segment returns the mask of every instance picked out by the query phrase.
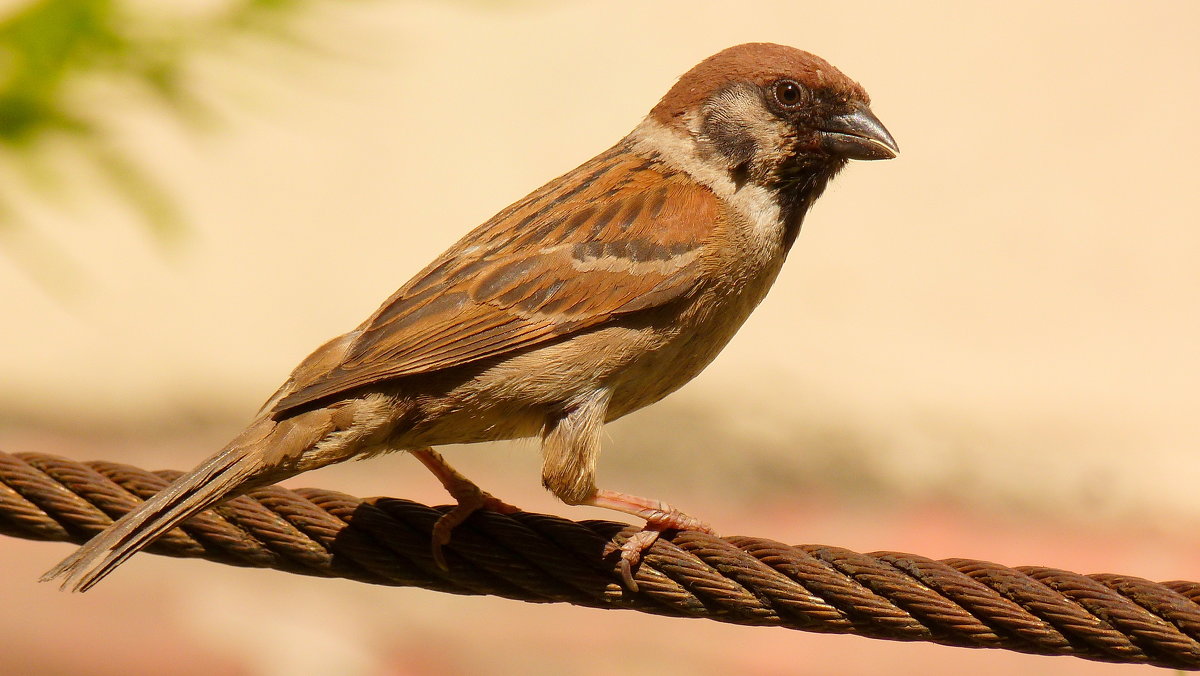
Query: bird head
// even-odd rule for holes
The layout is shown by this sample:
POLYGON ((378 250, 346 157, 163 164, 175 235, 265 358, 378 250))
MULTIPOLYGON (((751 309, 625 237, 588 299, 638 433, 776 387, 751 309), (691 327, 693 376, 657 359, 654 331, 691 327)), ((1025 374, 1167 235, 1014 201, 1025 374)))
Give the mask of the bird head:
POLYGON ((784 188, 801 182, 818 191, 848 160, 891 159, 899 153, 897 143, 870 109, 870 99, 863 88, 820 57, 791 47, 766 43, 751 43, 728 48, 703 61, 681 77, 650 114, 657 121, 693 138, 704 161, 724 166, 739 183, 748 180, 765 187, 784 188), (811 185, 816 178, 821 186, 811 185))

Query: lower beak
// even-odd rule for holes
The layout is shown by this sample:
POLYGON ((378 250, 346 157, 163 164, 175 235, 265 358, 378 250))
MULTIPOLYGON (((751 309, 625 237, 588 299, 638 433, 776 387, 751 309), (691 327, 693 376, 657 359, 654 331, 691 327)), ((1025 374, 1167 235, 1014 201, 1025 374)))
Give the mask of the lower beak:
POLYGON ((896 157, 899 151, 898 145, 884 126, 866 105, 857 104, 851 112, 827 119, 821 126, 819 130, 822 148, 831 154, 849 159, 866 160, 890 159, 896 157))

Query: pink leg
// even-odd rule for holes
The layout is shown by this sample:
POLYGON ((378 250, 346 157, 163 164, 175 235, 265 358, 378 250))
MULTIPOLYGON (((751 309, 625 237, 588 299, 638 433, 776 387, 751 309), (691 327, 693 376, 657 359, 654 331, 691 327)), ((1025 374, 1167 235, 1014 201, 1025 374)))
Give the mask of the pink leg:
MULTIPOLYGON (((714 534, 714 530, 707 524, 686 514, 663 502, 598 488, 591 497, 585 500, 581 504, 612 509, 646 519, 645 528, 628 539, 621 547, 621 572, 623 580, 632 591, 637 591, 638 587, 632 576, 632 569, 640 562, 643 552, 653 545, 663 530, 688 530, 714 534)), ((616 548, 611 543, 607 554, 616 548)))
POLYGON ((466 520, 471 514, 480 509, 485 509, 505 514, 512 514, 521 510, 504 502, 484 491, 448 464, 442 456, 431 448, 425 447, 408 451, 415 457, 433 474, 457 502, 457 506, 438 520, 433 528, 432 539, 433 557, 438 565, 444 570, 448 569, 442 549, 445 544, 449 543, 453 529, 466 520))

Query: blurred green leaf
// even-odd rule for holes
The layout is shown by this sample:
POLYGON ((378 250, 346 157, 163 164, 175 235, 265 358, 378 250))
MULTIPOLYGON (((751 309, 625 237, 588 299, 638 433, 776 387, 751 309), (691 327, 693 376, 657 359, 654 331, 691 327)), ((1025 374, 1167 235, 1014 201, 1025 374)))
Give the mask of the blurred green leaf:
MULTIPOLYGON (((0 185, 0 229, 20 227, 18 211, 11 208, 13 193, 30 187, 49 201, 55 191, 67 188, 70 183, 55 176, 55 162, 43 159, 64 140, 108 180, 111 191, 131 207, 152 234, 161 241, 184 230, 185 221, 166 190, 140 162, 111 139, 100 109, 80 105, 79 91, 88 82, 101 77, 119 87, 149 95, 189 125, 208 117, 189 87, 186 68, 192 55, 232 37, 246 35, 296 48, 305 46, 288 31, 285 20, 319 0, 229 0, 201 18, 168 5, 155 7, 153 14, 115 0, 31 0, 0 19, 0 167, 26 179, 28 186, 0 185)), ((18 266, 29 269, 30 260, 18 266)), ((9 249, 9 256, 21 255, 9 249)))

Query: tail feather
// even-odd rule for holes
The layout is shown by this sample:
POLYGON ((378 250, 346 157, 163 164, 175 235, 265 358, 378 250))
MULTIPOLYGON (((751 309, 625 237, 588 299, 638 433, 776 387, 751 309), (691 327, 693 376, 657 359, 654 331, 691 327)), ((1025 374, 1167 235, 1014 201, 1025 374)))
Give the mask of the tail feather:
POLYGON ((45 574, 40 580, 48 581, 63 577, 61 588, 84 592, 105 577, 131 556, 190 517, 244 489, 246 482, 261 472, 264 464, 259 453, 251 453, 243 446, 228 448, 185 475, 115 522, 45 574))
POLYGON ((266 415, 253 422, 228 446, 115 522, 41 577, 45 581, 62 578, 62 588, 85 592, 131 556, 190 517, 217 503, 240 494, 250 487, 272 483, 311 469, 347 459, 359 451, 362 444, 391 420, 392 400, 382 397, 368 397, 294 414, 278 420, 266 415))

